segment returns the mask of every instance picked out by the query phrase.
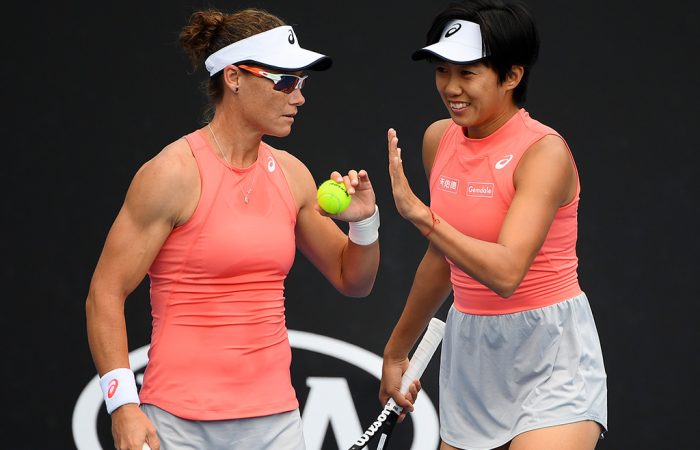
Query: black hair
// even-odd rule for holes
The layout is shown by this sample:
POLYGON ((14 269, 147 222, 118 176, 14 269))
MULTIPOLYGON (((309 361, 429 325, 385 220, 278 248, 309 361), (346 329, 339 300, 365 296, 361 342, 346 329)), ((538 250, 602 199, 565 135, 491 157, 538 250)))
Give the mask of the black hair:
POLYGON ((464 20, 476 23, 480 25, 484 48, 486 57, 479 61, 496 71, 500 83, 504 82, 513 65, 524 66, 524 74, 519 84, 513 92, 513 98, 516 104, 523 104, 526 99, 527 85, 530 72, 538 57, 540 40, 538 32, 533 18, 524 4, 519 2, 506 3, 500 0, 464 0, 460 2, 453 2, 444 10, 436 16, 427 34, 427 46, 439 41, 446 25, 453 20, 464 20))

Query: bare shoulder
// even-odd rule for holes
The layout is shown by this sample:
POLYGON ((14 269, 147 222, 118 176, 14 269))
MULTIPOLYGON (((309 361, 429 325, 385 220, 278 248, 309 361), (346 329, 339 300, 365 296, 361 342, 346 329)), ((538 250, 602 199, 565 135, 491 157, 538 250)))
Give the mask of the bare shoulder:
POLYGON ((189 185, 198 178, 198 172, 195 159, 191 152, 187 143, 183 138, 170 144, 164 148, 154 157, 142 165, 136 174, 132 185, 142 186, 151 190, 158 191, 164 189, 171 189, 189 185))
POLYGON ((199 174, 196 162, 185 139, 180 139, 165 147, 154 157, 141 166, 134 177, 127 194, 126 203, 132 208, 143 212, 172 217, 174 222, 178 222, 179 217, 185 212, 186 206, 192 203, 193 194, 199 195, 199 174))
POLYGON ((428 126, 424 134, 423 141, 423 146, 422 153, 424 166, 427 174, 429 174, 433 164, 439 143, 446 130, 453 121, 450 118, 437 121, 428 126))
POLYGON ((141 170, 145 171, 152 176, 170 178, 177 180, 197 172, 197 167, 195 159, 185 138, 174 141, 165 147, 154 157, 143 165, 141 170))
POLYGON ((424 142, 429 141, 434 143, 434 145, 437 145, 448 126, 453 123, 452 119, 448 118, 446 119, 442 119, 434 122, 427 127, 424 136, 424 142))
POLYGON ((540 194, 545 193, 554 197, 562 205, 572 200, 576 192, 577 180, 577 175, 572 156, 565 142, 557 135, 547 135, 530 146, 518 164, 513 178, 516 191, 529 187, 537 189, 540 194))
POLYGON ((573 169, 572 157, 568 148, 563 139, 556 135, 547 135, 542 138, 530 146, 523 156, 518 168, 522 167, 526 168, 530 165, 546 164, 556 168, 565 168, 569 166, 573 169))

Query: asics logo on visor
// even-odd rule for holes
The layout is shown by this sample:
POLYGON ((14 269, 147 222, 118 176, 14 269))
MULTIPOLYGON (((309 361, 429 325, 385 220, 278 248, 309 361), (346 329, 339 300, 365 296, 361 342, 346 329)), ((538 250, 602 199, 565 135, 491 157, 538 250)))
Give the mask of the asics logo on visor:
POLYGON ((294 35, 293 30, 290 29, 289 32, 288 38, 288 42, 293 45, 295 43, 295 39, 294 35))
POLYGON ((447 31, 444 36, 446 38, 451 36, 458 32, 461 28, 463 26, 459 23, 458 23, 454 25, 454 26, 447 30, 447 31))

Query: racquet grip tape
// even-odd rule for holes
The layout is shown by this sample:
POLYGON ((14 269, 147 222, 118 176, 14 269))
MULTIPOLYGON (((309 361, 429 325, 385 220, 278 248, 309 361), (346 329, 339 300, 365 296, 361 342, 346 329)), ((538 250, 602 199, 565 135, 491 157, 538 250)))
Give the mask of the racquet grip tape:
POLYGON ((445 323, 438 318, 432 318, 424 335, 419 345, 414 352, 410 360, 409 367, 402 377, 401 390, 401 394, 406 394, 411 383, 415 380, 420 378, 441 341, 444 335, 445 323))

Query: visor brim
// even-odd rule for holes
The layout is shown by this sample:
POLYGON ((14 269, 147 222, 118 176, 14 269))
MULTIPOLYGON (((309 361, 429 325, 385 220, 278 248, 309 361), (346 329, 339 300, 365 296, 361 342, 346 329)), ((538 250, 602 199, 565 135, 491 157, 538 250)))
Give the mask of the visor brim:
POLYGON ((435 58, 457 64, 469 64, 481 60, 486 56, 481 48, 476 48, 455 43, 443 42, 439 42, 415 51, 412 55, 412 59, 416 61, 424 59, 435 58))
POLYGON ((329 69, 332 65, 332 59, 325 55, 300 48, 301 51, 290 52, 268 55, 250 60, 273 69, 287 71, 309 70, 322 71, 329 69))

